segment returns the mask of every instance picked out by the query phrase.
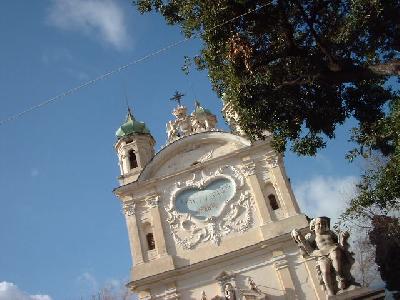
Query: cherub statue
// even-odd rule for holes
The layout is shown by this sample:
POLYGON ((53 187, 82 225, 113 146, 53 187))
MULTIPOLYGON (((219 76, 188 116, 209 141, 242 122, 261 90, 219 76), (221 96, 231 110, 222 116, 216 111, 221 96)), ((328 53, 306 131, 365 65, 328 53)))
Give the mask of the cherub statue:
POLYGON ((167 130, 168 142, 172 142, 178 138, 179 136, 178 129, 177 131, 176 125, 174 121, 169 121, 166 126, 167 128, 167 130))
POLYGON ((320 217, 313 219, 310 223, 310 229, 312 232, 304 236, 295 229, 291 233, 292 237, 301 249, 303 256, 311 256, 317 258, 317 271, 325 290, 329 296, 344 290, 350 286, 356 284, 350 272, 351 267, 354 262, 353 253, 349 252, 349 245, 347 241, 349 237, 349 232, 340 232, 339 237, 330 229, 330 219, 326 217, 320 217))

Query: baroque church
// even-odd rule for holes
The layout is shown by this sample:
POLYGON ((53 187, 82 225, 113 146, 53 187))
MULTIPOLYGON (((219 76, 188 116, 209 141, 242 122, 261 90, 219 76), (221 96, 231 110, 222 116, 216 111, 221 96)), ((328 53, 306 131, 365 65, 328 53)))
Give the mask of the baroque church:
POLYGON ((193 112, 188 113, 187 108, 179 103, 172 113, 175 119, 167 123, 167 143, 157 154, 154 149, 155 141, 145 124, 136 120, 129 109, 126 120, 116 132, 117 140, 115 146, 120 166, 119 186, 113 191, 121 201, 127 224, 132 259, 131 280, 127 285, 141 300, 160 299, 204 300, 219 299, 241 300, 272 299, 327 299, 326 288, 321 282, 321 277, 315 257, 304 255, 306 247, 300 233, 309 230, 309 219, 300 211, 285 171, 282 155, 276 152, 270 145, 271 137, 267 136, 265 140, 250 141, 237 124, 238 116, 229 105, 225 104, 222 111, 232 130, 227 133, 218 129, 216 116, 197 102, 193 112), (293 234, 293 228, 299 229, 293 234))

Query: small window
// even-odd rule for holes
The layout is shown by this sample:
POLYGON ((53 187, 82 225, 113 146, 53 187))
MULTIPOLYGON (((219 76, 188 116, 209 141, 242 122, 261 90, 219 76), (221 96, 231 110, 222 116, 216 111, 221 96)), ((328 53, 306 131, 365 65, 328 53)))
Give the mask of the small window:
POLYGON ((277 200, 275 196, 276 195, 270 194, 268 197, 271 209, 274 210, 275 210, 279 209, 279 205, 277 200))
POLYGON ((128 154, 129 158, 130 168, 131 169, 137 168, 138 166, 136 155, 133 150, 129 150, 128 154))
POLYGON ((148 250, 154 250, 155 248, 155 242, 154 238, 153 233, 150 233, 146 234, 147 246, 148 244, 148 250))

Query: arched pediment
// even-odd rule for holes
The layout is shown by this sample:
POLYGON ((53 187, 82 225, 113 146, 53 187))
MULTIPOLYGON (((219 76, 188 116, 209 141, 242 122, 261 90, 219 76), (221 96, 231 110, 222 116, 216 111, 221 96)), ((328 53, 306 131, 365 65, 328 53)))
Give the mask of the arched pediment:
POLYGON ((191 135, 180 139, 167 146, 157 153, 149 164, 144 169, 138 179, 138 181, 144 181, 153 178, 157 178, 176 173, 196 164, 228 154, 242 148, 250 146, 251 142, 245 138, 224 132, 205 132, 191 135))

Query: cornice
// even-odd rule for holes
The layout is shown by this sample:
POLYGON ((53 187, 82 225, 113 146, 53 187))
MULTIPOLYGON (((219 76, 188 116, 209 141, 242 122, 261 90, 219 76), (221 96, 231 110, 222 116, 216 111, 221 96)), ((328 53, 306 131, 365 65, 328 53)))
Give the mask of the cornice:
MULTIPOLYGON (((179 279, 179 277, 184 276, 191 272, 198 271, 202 269, 228 261, 232 259, 250 254, 262 255, 262 253, 273 249, 277 244, 289 242, 292 239, 289 232, 276 237, 236 250, 189 265, 144 278, 132 281, 127 284, 127 286, 133 289, 142 289, 149 288, 153 284, 157 283, 158 284, 163 281, 167 282, 171 281, 175 281, 179 279)), ((274 263, 276 259, 272 258, 272 263, 274 263)))
POLYGON ((272 148, 269 143, 269 140, 262 141, 258 141, 250 146, 236 150, 225 155, 210 159, 202 163, 197 165, 191 166, 178 172, 166 175, 162 177, 156 177, 148 180, 142 181, 137 181, 118 187, 113 190, 113 193, 119 197, 134 190, 136 194, 139 193, 143 190, 146 190, 157 185, 161 182, 165 182, 174 178, 187 175, 216 164, 223 164, 224 160, 229 160, 235 157, 240 159, 241 158, 247 156, 252 153, 257 154, 257 152, 264 148, 266 151, 262 154, 265 156, 276 156, 277 154, 272 148))

